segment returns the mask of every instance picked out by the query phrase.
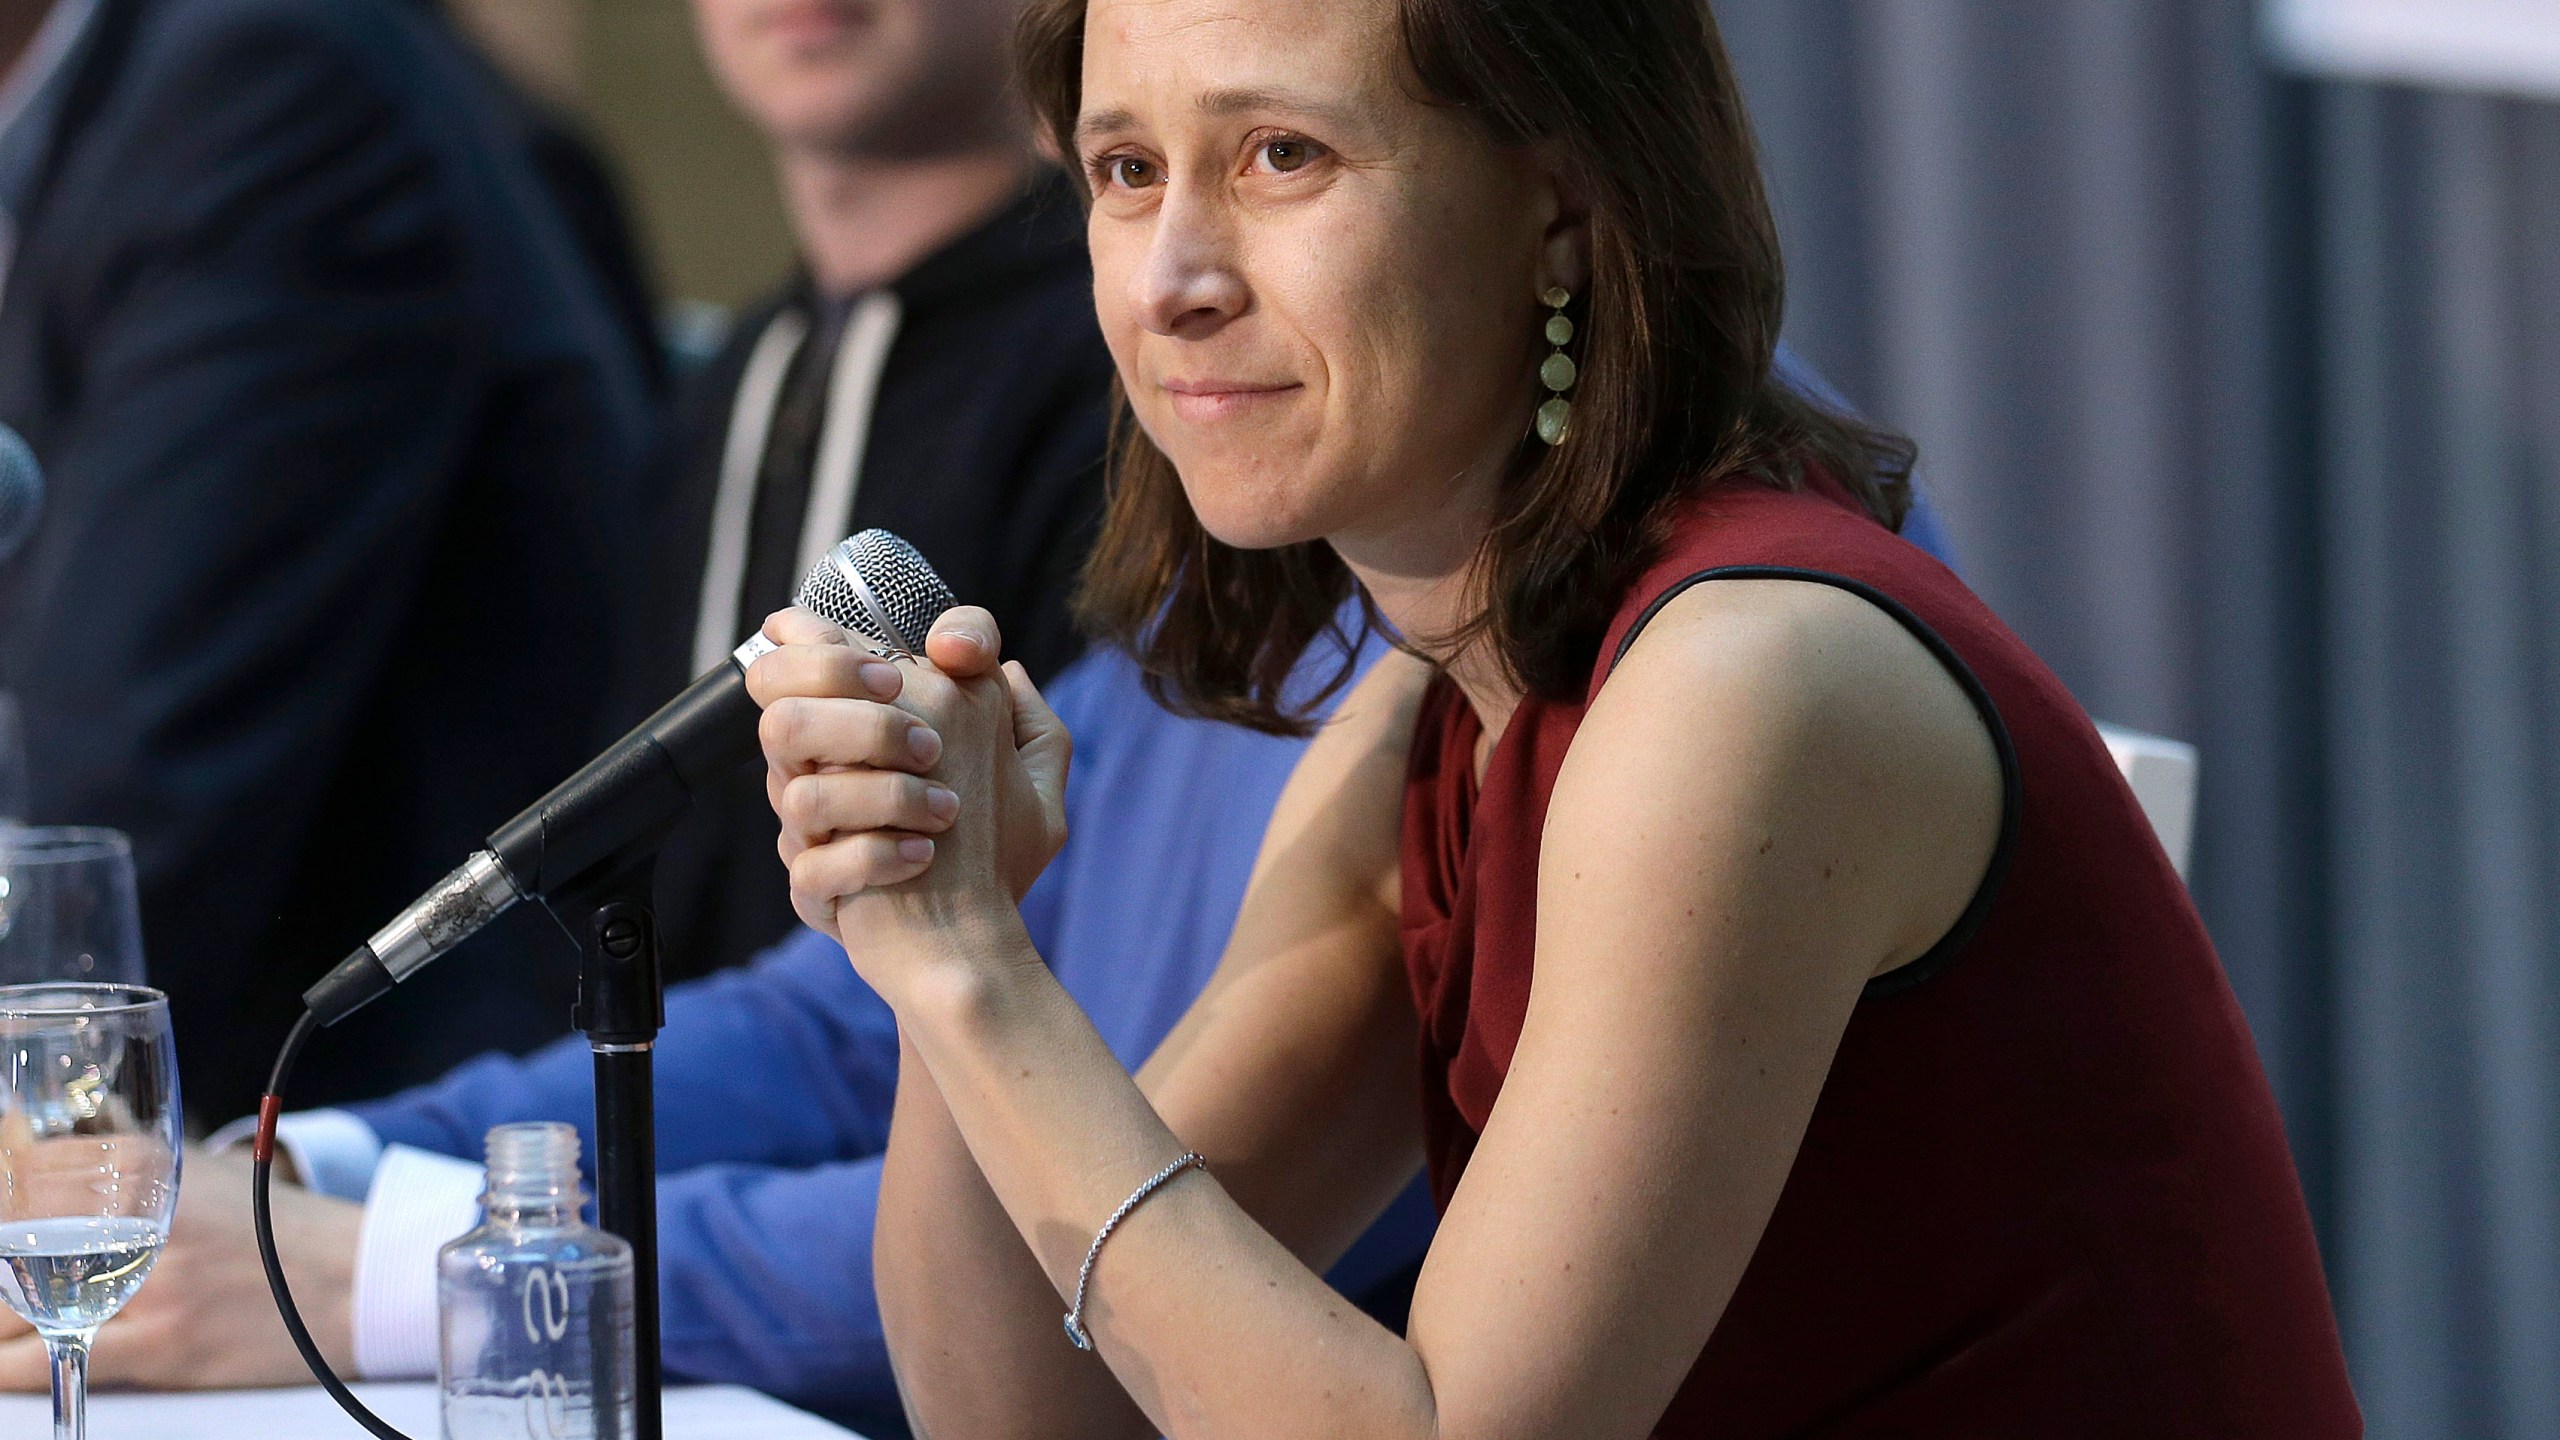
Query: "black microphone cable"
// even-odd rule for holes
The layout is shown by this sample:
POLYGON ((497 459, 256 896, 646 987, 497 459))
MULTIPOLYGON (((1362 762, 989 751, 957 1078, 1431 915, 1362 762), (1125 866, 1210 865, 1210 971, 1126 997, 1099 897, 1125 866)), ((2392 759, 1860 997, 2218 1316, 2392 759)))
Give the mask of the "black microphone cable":
POLYGON ((304 1045, 320 1027, 319 1017, 306 1010, 296 1021, 281 1048, 260 1105, 252 1152, 253 1227, 260 1257, 274 1302, 298 1352, 319 1384, 350 1418, 378 1440, 414 1440, 375 1414, 336 1373, 309 1330, 292 1295, 274 1236, 271 1206, 272 1174, 277 1125, 282 1112, 286 1083, 304 1045))

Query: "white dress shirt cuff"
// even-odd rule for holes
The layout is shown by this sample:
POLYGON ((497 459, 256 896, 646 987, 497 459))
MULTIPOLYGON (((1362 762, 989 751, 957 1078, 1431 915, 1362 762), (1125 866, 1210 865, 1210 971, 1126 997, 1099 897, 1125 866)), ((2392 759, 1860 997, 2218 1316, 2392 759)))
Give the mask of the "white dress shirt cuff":
POLYGON ((436 1254, 444 1244, 477 1225, 484 1172, 480 1165, 395 1144, 385 1149, 367 1195, 355 1274, 353 1321, 356 1366, 363 1379, 379 1381, 425 1378, 436 1375, 439 1349, 436 1254))

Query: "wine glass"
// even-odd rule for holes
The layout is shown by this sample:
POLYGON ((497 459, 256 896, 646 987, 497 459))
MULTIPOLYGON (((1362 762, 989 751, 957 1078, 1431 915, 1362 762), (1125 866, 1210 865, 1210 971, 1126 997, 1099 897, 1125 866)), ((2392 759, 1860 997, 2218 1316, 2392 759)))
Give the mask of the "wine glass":
POLYGON ((169 1230, 178 1194, 182 1138, 181 1102, 166 996, 139 986, 87 982, 0 986, 0 1297, 42 1335, 51 1358, 55 1440, 84 1440, 88 1348, 98 1328, 117 1313, 143 1283, 169 1230))
POLYGON ((134 865, 129 840, 119 831, 84 827, 28 827, 0 824, 0 985, 64 981, 140 984, 145 978, 134 865))

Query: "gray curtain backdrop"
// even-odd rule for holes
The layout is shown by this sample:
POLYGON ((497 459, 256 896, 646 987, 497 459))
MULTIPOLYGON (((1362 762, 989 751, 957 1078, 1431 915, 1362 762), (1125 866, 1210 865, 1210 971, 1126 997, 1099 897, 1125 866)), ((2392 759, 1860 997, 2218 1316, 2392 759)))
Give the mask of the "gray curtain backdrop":
POLYGON ((2376 1437, 2560 1437, 2560 848, 2560 109, 2525 102, 2283 78, 2262 61, 2247 0, 1715 0, 1754 103, 1792 262, 1790 338, 1864 407, 1914 435, 1973 582, 2100 716, 2197 741, 2205 758, 2195 887, 2276 1082, 2325 1246, 2358 1389, 2376 1437))

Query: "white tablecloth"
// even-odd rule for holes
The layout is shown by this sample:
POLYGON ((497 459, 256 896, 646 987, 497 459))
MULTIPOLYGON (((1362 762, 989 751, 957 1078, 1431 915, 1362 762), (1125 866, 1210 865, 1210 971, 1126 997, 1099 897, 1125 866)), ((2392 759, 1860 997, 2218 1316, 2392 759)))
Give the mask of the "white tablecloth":
MULTIPOLYGON (((366 1432, 347 1418, 324 1393, 316 1388, 180 1395, 94 1394, 89 1409, 91 1440, 366 1440, 366 1432)), ((664 1411, 666 1440, 862 1440, 859 1436, 751 1391, 733 1387, 690 1387, 668 1391, 664 1411)), ((436 1440, 440 1433, 435 1387, 423 1384, 358 1385, 356 1391, 376 1413, 417 1440, 436 1440)), ((40 1440, 51 1433, 48 1398, 0 1395, 0 1440, 40 1440)))

